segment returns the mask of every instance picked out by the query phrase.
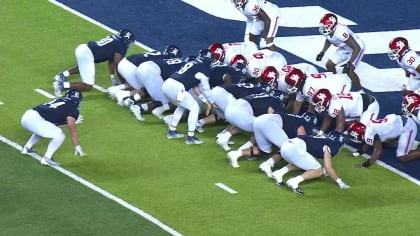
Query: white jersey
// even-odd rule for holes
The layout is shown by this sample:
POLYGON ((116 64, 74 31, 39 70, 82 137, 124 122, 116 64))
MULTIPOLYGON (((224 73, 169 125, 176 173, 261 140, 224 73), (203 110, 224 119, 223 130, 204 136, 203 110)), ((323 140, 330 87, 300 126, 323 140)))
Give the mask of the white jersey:
POLYGON ((379 104, 373 96, 367 94, 363 94, 356 92, 348 92, 350 93, 335 94, 332 98, 328 107, 327 112, 330 117, 336 118, 339 113, 341 109, 343 109, 346 117, 353 120, 355 119, 360 120, 361 123, 365 124, 372 119, 376 119, 379 113, 379 104), (363 101, 363 96, 366 96, 367 101, 363 101), (369 102, 369 104, 364 104, 364 102, 369 102))
POLYGON ((288 85, 287 84, 285 80, 285 78, 286 74, 294 68, 298 68, 299 69, 305 74, 318 74, 319 72, 316 67, 311 64, 307 63, 299 63, 297 64, 285 65, 285 66, 280 69, 282 70, 278 70, 279 74, 278 83, 278 87, 277 89, 285 93, 289 93, 287 90, 288 85))
POLYGON ((257 15, 261 9, 267 14, 270 19, 275 19, 279 14, 279 10, 278 6, 272 3, 265 0, 248 0, 243 9, 243 13, 247 19, 247 20, 254 21, 260 21, 260 20, 257 15))
POLYGON ((347 74, 335 74, 331 72, 326 72, 324 73, 312 74, 308 74, 304 83, 301 91, 297 92, 296 97, 296 101, 305 101, 312 102, 312 97, 315 92, 320 89, 324 88, 329 90, 331 94, 346 93, 350 92, 351 86, 351 81, 347 74))
POLYGON ((267 49, 262 49, 251 55, 251 57, 247 58, 248 62, 247 69, 247 75, 251 77, 256 78, 260 77, 265 67, 269 66, 273 66, 276 68, 283 68, 286 64, 287 66, 287 62, 285 58, 281 53, 267 49))
POLYGON ((354 40, 358 43, 362 51, 366 48, 364 43, 350 28, 345 25, 339 24, 337 24, 336 28, 333 34, 331 35, 327 35, 326 38, 330 43, 337 47, 345 50, 346 51, 351 52, 352 48, 347 45, 346 42, 349 38, 351 34, 354 40))
POLYGON ((257 46, 254 42, 248 41, 246 42, 242 42, 224 43, 223 45, 225 52, 225 54, 224 63, 229 64, 231 64, 231 59, 232 61, 233 57, 239 54, 244 56, 245 58, 249 58, 253 55, 252 54, 257 52, 258 51, 258 47, 257 46))
POLYGON ((420 57, 414 50, 410 50, 401 58, 402 59, 397 61, 400 67, 410 74, 410 77, 406 86, 408 90, 412 90, 413 91, 420 88, 420 73, 416 70, 420 65, 420 57))

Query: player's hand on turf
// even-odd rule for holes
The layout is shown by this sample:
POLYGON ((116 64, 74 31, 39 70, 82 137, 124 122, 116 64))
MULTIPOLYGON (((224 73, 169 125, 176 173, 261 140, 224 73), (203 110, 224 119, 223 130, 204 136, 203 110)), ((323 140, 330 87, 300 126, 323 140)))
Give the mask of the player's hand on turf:
POLYGON ((82 149, 80 145, 76 145, 78 146, 75 146, 75 150, 74 154, 75 156, 80 155, 80 157, 86 156, 87 155, 82 149))

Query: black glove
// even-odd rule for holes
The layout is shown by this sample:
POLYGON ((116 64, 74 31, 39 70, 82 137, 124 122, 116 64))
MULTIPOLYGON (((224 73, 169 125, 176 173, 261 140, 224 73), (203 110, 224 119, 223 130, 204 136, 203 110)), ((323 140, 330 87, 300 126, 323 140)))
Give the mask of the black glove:
POLYGON ((347 73, 349 70, 349 69, 352 65, 352 63, 350 62, 345 63, 343 66, 342 64, 343 70, 342 71, 343 73, 347 73))
POLYGON ((316 57, 316 61, 321 61, 325 53, 324 52, 320 52, 316 57))

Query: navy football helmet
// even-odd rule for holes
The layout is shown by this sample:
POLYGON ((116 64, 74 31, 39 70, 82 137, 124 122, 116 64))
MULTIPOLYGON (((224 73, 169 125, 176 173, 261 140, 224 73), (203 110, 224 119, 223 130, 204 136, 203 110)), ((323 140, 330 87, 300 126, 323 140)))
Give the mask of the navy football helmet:
POLYGON ((174 45, 167 45, 164 50, 162 54, 164 55, 168 55, 172 58, 182 58, 182 53, 179 47, 178 47, 174 45))
POLYGON ((121 38, 124 43, 128 45, 134 42, 135 41, 135 37, 134 34, 129 30, 127 29, 123 29, 118 32, 118 37, 121 38))
POLYGON ((198 61, 203 62, 208 62, 212 65, 217 63, 220 61, 217 61, 214 57, 213 53, 208 49, 207 48, 205 49, 201 49, 198 54, 197 59, 198 61))
POLYGON ((69 99, 73 101, 75 103, 79 103, 83 100, 83 96, 81 92, 78 90, 74 89, 70 89, 65 93, 64 97, 69 99))

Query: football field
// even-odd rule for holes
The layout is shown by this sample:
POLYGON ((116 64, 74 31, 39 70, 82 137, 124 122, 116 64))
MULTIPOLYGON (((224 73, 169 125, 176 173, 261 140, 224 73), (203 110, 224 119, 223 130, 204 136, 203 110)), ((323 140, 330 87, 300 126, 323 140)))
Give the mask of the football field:
MULTIPOLYGON (((108 31, 47 1, 23 1, 0 0, 0 82, 0 187, 0 235, 308 235, 418 235, 419 230, 416 222, 420 222, 419 185, 376 164, 368 169, 355 169, 352 164, 365 160, 361 157, 353 158, 348 150, 344 149, 333 160, 337 173, 352 188, 345 190, 339 189, 334 182, 327 178, 303 182, 300 187, 306 192, 303 196, 298 196, 286 188, 278 186, 257 169, 262 158, 254 161, 240 160, 240 168, 234 169, 228 165, 225 152, 216 145, 213 137, 225 126, 221 124, 206 127, 205 133, 196 135, 204 140, 204 145, 186 146, 183 140, 167 140, 165 124, 151 115, 145 113, 146 122, 137 122, 128 109, 118 106, 106 94, 96 89, 85 93, 81 111, 85 121, 77 127, 81 146, 88 155, 84 158, 75 157, 69 135, 66 129, 66 140, 53 157, 62 164, 61 169, 41 166, 35 156, 21 155, 19 149, 31 135, 20 126, 20 119, 24 111, 50 99, 46 95, 53 94, 52 79, 55 74, 75 64, 74 50, 77 45, 107 35, 108 31)), ((96 66, 96 84, 104 89, 110 86, 106 63, 96 66)), ((33 147, 42 155, 46 151, 47 139, 33 147)), ((248 134, 233 137, 236 148, 247 139, 248 134)), ((136 45, 129 50, 128 55, 146 50, 136 45)), ((186 123, 181 123, 178 129, 182 132, 186 131, 186 123)), ((72 76, 69 81, 79 81, 79 76, 72 76)), ((285 178, 295 176, 299 172, 291 172, 285 178)))

